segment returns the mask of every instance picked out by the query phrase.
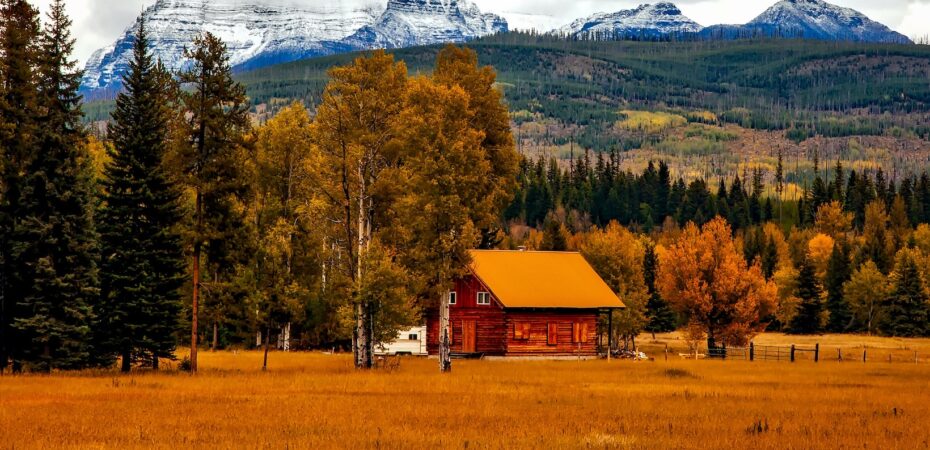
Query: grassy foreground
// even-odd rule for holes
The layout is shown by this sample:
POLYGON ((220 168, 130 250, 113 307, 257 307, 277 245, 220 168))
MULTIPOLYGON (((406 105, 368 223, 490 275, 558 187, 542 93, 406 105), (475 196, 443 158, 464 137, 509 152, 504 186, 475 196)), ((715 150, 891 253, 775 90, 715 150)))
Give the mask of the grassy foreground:
POLYGON ((664 360, 645 362, 617 361, 455 361, 453 374, 441 376, 433 359, 404 359, 397 371, 354 372, 349 356, 302 353, 272 353, 269 372, 260 372, 260 352, 202 352, 202 372, 196 377, 174 372, 132 374, 94 373, 0 378, 0 448, 193 448, 678 448, 927 448, 930 436, 930 364, 740 362, 664 360))

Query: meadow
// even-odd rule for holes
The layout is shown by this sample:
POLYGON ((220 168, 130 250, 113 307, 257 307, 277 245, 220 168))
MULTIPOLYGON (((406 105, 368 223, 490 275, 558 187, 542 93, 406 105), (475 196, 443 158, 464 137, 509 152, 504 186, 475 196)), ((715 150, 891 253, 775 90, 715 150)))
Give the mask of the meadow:
MULTIPOLYGON (((262 373, 260 352, 201 352, 201 374, 194 376, 169 370, 160 373, 138 372, 124 376, 111 372, 87 372, 50 375, 4 376, 0 379, 0 448, 593 448, 858 448, 907 449, 928 448, 930 436, 930 363, 797 362, 692 361, 673 358, 648 361, 455 361, 452 374, 439 375, 435 359, 405 358, 395 371, 355 372, 349 355, 293 352, 270 354, 270 370, 262 373)), ((858 338, 874 345, 899 345, 879 338, 858 338)), ((926 341, 915 341, 911 347, 925 348, 926 341)), ((782 342, 778 335, 761 338, 782 342)))

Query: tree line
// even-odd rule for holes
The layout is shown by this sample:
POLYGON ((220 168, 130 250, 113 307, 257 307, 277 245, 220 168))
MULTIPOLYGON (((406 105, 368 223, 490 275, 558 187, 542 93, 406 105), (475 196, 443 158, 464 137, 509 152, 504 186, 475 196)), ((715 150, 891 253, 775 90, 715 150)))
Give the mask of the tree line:
POLYGON ((817 166, 813 182, 796 201, 782 201, 784 182, 781 157, 772 178, 757 169, 728 181, 710 182, 672 177, 665 163, 650 163, 640 174, 621 168, 616 155, 598 155, 594 164, 587 153, 566 165, 554 159, 522 160, 517 195, 504 213, 511 227, 502 245, 517 248, 581 251, 628 305, 627 310, 618 313, 619 337, 629 343, 642 331, 669 331, 682 327, 691 335, 707 338, 709 346, 745 344, 752 335, 767 329, 794 333, 863 332, 899 336, 922 336, 930 334, 930 270, 930 177, 926 172, 894 181, 880 169, 868 172, 847 171, 837 162, 828 181, 817 166))
MULTIPOLYGON (((374 343, 393 338, 398 327, 417 323, 420 309, 441 305, 452 280, 466 268, 469 249, 492 243, 502 210, 511 199, 518 161, 507 114, 490 67, 479 67, 475 53, 451 45, 438 53, 432 76, 410 76, 404 63, 377 51, 330 70, 330 81, 313 115, 297 102, 260 127, 253 122, 244 88, 233 79, 225 44, 209 32, 197 37, 184 53, 189 62, 180 73, 170 73, 152 54, 145 23, 137 22, 130 63, 105 136, 94 136, 81 126, 80 72, 70 58, 74 43, 62 0, 54 1, 45 25, 40 24, 38 12, 24 0, 3 0, 0 12, 0 119, 2 262, 0 325, 0 369, 48 371, 119 365, 124 372, 140 365, 158 369, 161 360, 174 359, 177 345, 188 332, 191 354, 182 367, 196 372, 198 347, 249 344, 253 336, 267 351, 276 335, 288 343, 293 333, 309 345, 351 345, 357 368, 371 368, 374 343)), ((449 358, 442 359, 443 370, 451 369, 449 358)))
MULTIPOLYGON (((198 348, 260 345, 265 349, 296 340, 308 347, 345 346, 352 349, 357 368, 371 367, 374 344, 393 338, 398 327, 418 323, 421 309, 436 306, 448 321, 447 288, 466 270, 469 248, 518 248, 580 251, 629 307, 615 313, 616 334, 631 346, 639 332, 684 328, 695 342, 706 337, 709 346, 740 345, 765 328, 794 332, 861 331, 903 336, 927 334, 930 238, 930 180, 926 174, 897 180, 881 172, 847 172, 838 162, 829 179, 818 174, 799 200, 784 201, 784 171, 780 161, 772 182, 758 169, 718 183, 674 177, 662 161, 637 174, 621 167, 619 154, 582 155, 571 161, 521 159, 515 148, 510 117, 492 69, 480 66, 474 51, 450 46, 438 51, 430 76, 411 76, 405 64, 380 51, 329 70, 329 83, 312 113, 296 102, 259 127, 250 115, 246 90, 233 79, 224 43, 206 32, 184 52, 190 62, 181 73, 170 73, 152 56, 144 21, 137 24, 131 63, 105 136, 95 137, 81 126, 80 72, 70 58, 73 45, 62 0, 55 1, 44 24, 26 0, 1 0, 0 5, 0 253, 0 369, 45 371, 119 365, 125 371, 175 358, 177 343, 188 339, 192 354, 183 367, 196 372, 198 348)), ((450 370, 449 337, 443 326, 441 369, 450 370)))

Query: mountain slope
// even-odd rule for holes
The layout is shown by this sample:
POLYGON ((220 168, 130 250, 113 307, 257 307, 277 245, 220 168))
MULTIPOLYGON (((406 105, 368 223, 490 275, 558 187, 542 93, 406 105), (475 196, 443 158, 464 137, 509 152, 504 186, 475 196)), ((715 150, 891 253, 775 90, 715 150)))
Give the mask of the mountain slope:
POLYGON ((831 4, 821 0, 782 0, 745 25, 741 26, 718 25, 704 30, 703 34, 710 37, 741 37, 747 35, 777 35, 799 37, 810 39, 889 43, 911 43, 910 39, 869 18, 856 10, 831 4))
POLYGON ((505 20, 493 14, 483 14, 475 5, 463 0, 389 0, 386 10, 374 23, 363 27, 344 41, 357 49, 385 48, 390 49, 450 42, 463 42, 476 37, 507 31, 508 27, 505 20))
POLYGON ((637 8, 610 13, 603 13, 577 20, 566 26, 556 30, 557 34, 574 37, 587 36, 621 37, 628 36, 660 36, 669 34, 692 33, 699 32, 703 27, 682 14, 678 7, 671 3, 642 4, 637 8))
MULTIPOLYGON (((143 12, 150 33, 154 54, 173 70, 181 69, 185 63, 183 50, 197 34, 208 31, 222 38, 229 48, 231 64, 239 70, 255 68, 312 57, 365 49, 401 47, 446 42, 460 42, 481 36, 507 30, 507 22, 497 16, 481 13, 476 6, 463 0, 390 0, 386 6, 382 0, 342 0, 310 1, 300 4, 283 0, 160 0, 143 12)), ((121 75, 126 71, 131 51, 133 27, 129 27, 114 45, 97 51, 87 62, 83 84, 84 91, 111 88, 119 85, 121 75)))

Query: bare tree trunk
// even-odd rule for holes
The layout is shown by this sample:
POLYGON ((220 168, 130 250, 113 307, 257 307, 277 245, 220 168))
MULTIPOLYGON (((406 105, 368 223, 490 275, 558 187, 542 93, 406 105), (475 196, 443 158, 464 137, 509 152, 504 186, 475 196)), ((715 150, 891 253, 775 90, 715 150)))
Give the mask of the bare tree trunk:
POLYGON ((368 314, 367 308, 361 302, 356 305, 356 329, 355 333, 356 337, 356 368, 365 369, 371 368, 371 359, 366 350, 370 347, 368 344, 368 328, 366 322, 366 318, 368 314))
POLYGON ((266 326, 264 340, 264 348, 263 365, 262 370, 265 371, 267 370, 268 357, 269 349, 269 345, 270 327, 266 326))
MULTIPOLYGON (((197 356, 198 334, 198 308, 200 285, 200 267, 201 249, 199 237, 195 237, 193 256, 193 271, 192 318, 190 360, 190 370, 192 374, 197 372, 197 356)), ((198 191, 196 197, 197 232, 201 232, 202 216, 202 194, 198 191)))
MULTIPOLYGON (((356 333, 357 337, 356 356, 356 368, 370 369, 372 365, 372 345, 371 326, 370 322, 371 316, 370 308, 367 302, 359 301, 356 307, 356 333)), ((368 240, 366 221, 365 203, 366 189, 363 171, 360 164, 358 170, 359 183, 357 228, 356 275, 355 285, 357 289, 357 293, 361 294, 361 287, 363 282, 364 272, 363 264, 368 240)))
POLYGON ((449 334, 450 322, 450 318, 449 299, 447 295, 441 295, 440 308, 440 338, 439 353, 440 371, 443 373, 451 372, 452 368, 451 355, 451 343, 449 334))
POLYGON ((291 324, 289 321, 285 326, 283 330, 283 343, 282 350, 289 353, 290 347, 290 336, 291 324))
POLYGON ((211 352, 215 352, 218 346, 218 325, 216 320, 214 320, 213 323, 213 332, 211 346, 211 352))
POLYGON ((121 372, 125 373, 129 373, 131 370, 131 352, 128 348, 124 348, 122 352, 121 359, 122 357, 121 366, 121 372))
POLYGON ((198 309, 199 293, 200 261, 200 251, 199 244, 195 244, 193 267, 193 283, 192 306, 192 320, 191 337, 190 360, 190 369, 191 373, 196 373, 197 369, 197 356, 198 334, 198 309))

